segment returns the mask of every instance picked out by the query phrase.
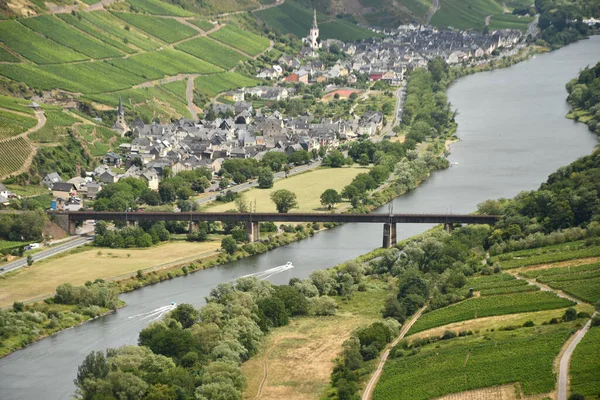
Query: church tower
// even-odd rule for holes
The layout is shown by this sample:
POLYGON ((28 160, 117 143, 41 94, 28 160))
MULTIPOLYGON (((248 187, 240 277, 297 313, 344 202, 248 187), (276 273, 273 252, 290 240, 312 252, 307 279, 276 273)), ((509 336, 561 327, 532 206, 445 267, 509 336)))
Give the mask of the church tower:
POLYGON ((113 126, 113 130, 115 130, 121 134, 122 137, 129 129, 125 120, 125 116, 123 107, 122 103, 122 99, 120 96, 117 111, 117 117, 114 125, 113 126))
POLYGON ((319 49, 320 46, 318 42, 319 33, 319 29, 317 23, 317 18, 316 9, 314 9, 313 25, 312 26, 309 33, 310 46, 314 53, 315 51, 319 49))

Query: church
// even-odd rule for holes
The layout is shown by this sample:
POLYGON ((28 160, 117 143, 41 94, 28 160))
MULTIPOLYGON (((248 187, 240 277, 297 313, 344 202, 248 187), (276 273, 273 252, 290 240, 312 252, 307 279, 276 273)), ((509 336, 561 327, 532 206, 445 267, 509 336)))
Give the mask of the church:
POLYGON ((129 128, 125 120, 125 115, 122 103, 122 100, 120 96, 119 98, 119 102, 117 110, 117 117, 115 122, 113 126, 113 130, 117 131, 123 137, 125 133, 129 131, 129 128))
POLYGON ((303 43, 308 46, 312 50, 311 57, 318 57, 318 51, 321 47, 321 43, 319 39, 319 30, 317 22, 317 18, 316 9, 314 10, 313 24, 309 32, 309 36, 303 39, 303 43))

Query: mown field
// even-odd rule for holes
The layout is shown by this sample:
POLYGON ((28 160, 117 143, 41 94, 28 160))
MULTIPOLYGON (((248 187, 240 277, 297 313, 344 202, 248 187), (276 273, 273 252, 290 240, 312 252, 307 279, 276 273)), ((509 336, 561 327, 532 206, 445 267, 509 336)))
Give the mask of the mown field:
POLYGON ((503 269, 509 269, 529 266, 541 264, 547 264, 589 257, 595 257, 600 256, 600 246, 589 245, 583 240, 537 248, 510 252, 492 257, 492 261, 499 262, 503 269))
POLYGON ((82 33, 71 26, 62 20, 52 15, 44 15, 39 17, 24 19, 19 22, 54 41, 74 50, 91 58, 98 59, 123 56, 123 53, 95 38, 82 33))
POLYGON ((553 288, 559 289, 571 295, 589 303, 593 304, 600 301, 600 263, 581 265, 572 267, 554 268, 543 270, 535 270, 522 273, 523 275, 548 285, 553 288))
POLYGON ((48 39, 40 36, 30 29, 21 24, 16 21, 2 21, 0 24, 0 40, 8 47, 24 57, 38 64, 52 64, 86 60, 88 57, 73 50, 48 39))
POLYGON ((191 27, 183 24, 174 19, 166 18, 160 18, 151 16, 118 12, 120 13, 115 12, 114 15, 121 19, 153 36, 158 38, 168 43, 173 43, 198 34, 199 32, 191 27))
MULTIPOLYGON (((327 208, 320 205, 320 196, 326 190, 331 188, 340 191, 353 180, 356 175, 365 171, 365 168, 355 167, 348 168, 328 169, 320 169, 275 181, 273 189, 254 189, 244 192, 245 199, 251 204, 256 204, 256 208, 257 212, 276 212, 274 203, 270 199, 270 194, 275 191, 281 189, 286 189, 291 191, 296 194, 299 208, 292 211, 297 212, 304 212, 327 211, 327 208)), ((235 208, 232 202, 223 204, 215 203, 216 204, 207 211, 216 212, 222 212, 235 208)))
POLYGON ((222 45, 218 42, 209 38, 204 37, 200 37, 182 43, 175 46, 176 48, 208 62, 228 70, 237 65, 241 61, 249 58, 240 53, 222 45))
POLYGON ((0 110, 0 139, 5 139, 22 133, 33 127, 37 124, 37 120, 33 118, 28 117, 19 115, 9 112, 0 110))
POLYGON ((432 328, 445 325, 456 322, 477 318, 510 314, 553 309, 573 306, 575 303, 566 299, 560 298, 553 293, 549 292, 527 292, 523 293, 516 293, 505 295, 490 296, 471 298, 455 304, 428 312, 422 315, 420 319, 413 325, 409 332, 411 334, 432 328))
POLYGON ((259 82, 255 79, 250 78, 234 72, 229 72, 225 73, 217 74, 209 76, 201 76, 196 78, 194 82, 195 87, 194 90, 204 95, 211 97, 213 97, 222 92, 240 87, 255 86, 259 82))
POLYGON ((428 399, 469 390, 519 382, 524 394, 529 395, 547 393, 554 390, 556 380, 553 371, 553 362, 565 341, 572 333, 573 323, 519 329, 515 331, 492 332, 480 335, 461 337, 422 346, 414 355, 410 349, 401 357, 388 360, 373 395, 374 400, 408 399, 415 400, 428 399))
POLYGON ((15 138, 8 140, 0 141, 0 176, 5 176, 21 168, 31 152, 32 149, 28 142, 23 138, 15 138))
POLYGON ((591 399, 597 397, 600 393, 600 326, 590 328, 590 329, 575 349, 572 356, 570 366, 570 392, 581 394, 591 399))
POLYGON ((232 25, 227 25, 210 34, 209 36, 241 51, 252 56, 256 56, 268 48, 270 44, 269 39, 241 29, 232 25))

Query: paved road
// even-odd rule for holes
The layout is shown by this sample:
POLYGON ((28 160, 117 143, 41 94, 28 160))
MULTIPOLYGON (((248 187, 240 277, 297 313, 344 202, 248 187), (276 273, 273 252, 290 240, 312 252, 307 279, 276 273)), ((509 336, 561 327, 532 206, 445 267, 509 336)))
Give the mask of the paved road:
MULTIPOLYGON (((568 384, 569 371, 570 361, 572 354, 576 347, 590 328, 592 319, 590 319, 582 329, 576 333, 572 342, 568 346, 561 358, 559 366, 558 393, 557 400, 567 400, 568 384)), ((592 317, 596 315, 596 312, 592 317)))
MULTIPOLYGON (((321 161, 318 161, 311 164, 296 167, 292 169, 288 175, 290 176, 320 167, 321 165, 321 161)), ((233 192, 238 193, 243 191, 254 187, 258 187, 257 181, 250 181, 243 184, 237 185, 224 190, 226 191, 230 190, 233 192)), ((207 190, 218 190, 213 195, 197 200, 197 204, 201 205, 216 200, 216 198, 219 193, 219 188, 217 184, 213 184, 207 190)), ((285 172, 279 172, 274 174, 274 181, 285 178, 285 172)))
POLYGON ((394 122, 388 125, 382 129, 381 134, 372 141, 379 142, 385 138, 389 139, 397 134, 393 130, 393 128, 399 125, 401 121, 402 113, 402 107, 404 99, 404 84, 398 88, 398 89, 395 93, 395 97, 397 98, 395 111, 394 118, 394 122))
MULTIPOLYGON (((38 261, 58 254, 75 248, 83 245, 87 243, 92 240, 92 237, 85 236, 81 236, 62 244, 61 244, 35 254, 32 257, 34 261, 38 261)), ((0 275, 23 267, 27 265, 27 261, 25 257, 16 261, 7 264, 1 267, 4 271, 0 271, 0 275)))

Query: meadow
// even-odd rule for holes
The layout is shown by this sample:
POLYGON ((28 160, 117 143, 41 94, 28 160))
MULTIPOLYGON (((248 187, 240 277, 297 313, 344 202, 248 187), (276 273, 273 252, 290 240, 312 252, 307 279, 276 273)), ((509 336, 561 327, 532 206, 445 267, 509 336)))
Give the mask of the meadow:
POLYGON ((25 301, 53 294, 56 286, 68 282, 77 285, 82 285, 88 280, 92 281, 98 278, 108 279, 135 272, 139 269, 145 269, 161 266, 167 267, 194 260, 214 253, 220 246, 220 241, 214 241, 198 243, 179 241, 161 244, 147 249, 110 249, 89 247, 82 251, 78 250, 73 253, 36 262, 32 267, 21 269, 13 273, 6 274, 0 277, 0 307, 10 306, 15 301, 25 301))
POLYGON ((110 45, 127 54, 131 54, 137 51, 126 45, 122 39, 115 38, 100 30, 88 21, 82 18, 80 14, 76 16, 69 14, 58 14, 57 16, 74 27, 110 45))
POLYGON ((74 50, 91 58, 98 59, 123 56, 121 52, 97 39, 87 35, 77 30, 62 20, 52 15, 44 15, 39 17, 23 19, 19 22, 54 41, 74 50))
POLYGON ((408 333, 411 334, 451 323, 478 318, 535 311, 539 311, 573 306, 575 303, 569 300, 561 298, 550 292, 526 292, 506 295, 488 296, 471 298, 448 306, 425 313, 421 317, 413 326, 408 333))
POLYGON ((570 392, 582 394, 588 398, 593 398, 600 393, 600 363, 600 357, 597 356, 600 354, 600 326, 591 327, 574 351, 571 359, 570 368, 570 392))
POLYGON ((461 337, 423 346, 414 354, 410 350, 404 351, 404 356, 388 360, 373 395, 373 400, 383 400, 404 398, 417 400, 434 398, 448 394, 518 382, 525 395, 548 393, 554 390, 556 380, 553 370, 553 362, 565 341, 572 334, 573 324, 559 324, 528 328, 522 328, 515 331, 492 332, 481 335, 461 337))
POLYGON ((225 73, 217 74, 209 76, 201 76, 196 78, 194 82, 195 87, 194 90, 206 96, 213 97, 220 93, 237 88, 244 87, 255 86, 258 82, 256 79, 250 78, 234 72, 229 72, 225 73))
POLYGON ((227 47, 212 39, 204 37, 200 37, 182 43, 175 46, 176 49, 183 51, 208 62, 228 70, 236 66, 240 61, 248 59, 242 54, 227 47))
POLYGON ((38 64, 52 64, 86 60, 88 57, 48 39, 40 36, 30 29, 22 25, 16 21, 5 21, 0 24, 0 40, 7 46, 24 57, 38 64))
POLYGON ((121 13, 115 12, 112 14, 149 34, 162 40, 168 43, 173 43, 198 34, 198 31, 173 19, 165 18, 160 18, 151 16, 127 13, 121 13))
POLYGON ((32 149, 28 142, 23 138, 19 138, 21 137, 8 140, 0 141, 0 177, 8 175, 13 172, 18 170, 22 167, 32 150, 32 149))
POLYGON ((37 120, 33 118, 28 117, 19 115, 6 111, 0 110, 0 139, 5 139, 22 133, 33 127, 37 124, 37 120))
POLYGON ((252 56, 256 56, 268 48, 270 44, 269 39, 247 31, 245 31, 233 25, 227 25, 210 34, 209 36, 241 51, 252 56))
MULTIPOLYGON (((275 191, 281 189, 286 189, 291 191, 296 194, 299 207, 291 212, 304 212, 329 211, 320 204, 320 196, 326 190, 331 188, 340 191, 347 185, 351 183, 355 176, 365 171, 365 168, 355 167, 348 168, 326 169, 319 169, 275 181, 273 188, 269 189, 260 189, 254 188, 244 192, 245 199, 251 204, 256 203, 256 212, 276 212, 274 203, 270 199, 270 194, 275 191)), ((233 203, 216 204, 208 208, 208 211, 215 212, 222 212, 235 208, 233 203)))

